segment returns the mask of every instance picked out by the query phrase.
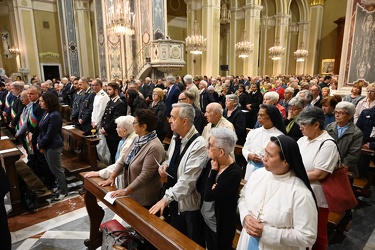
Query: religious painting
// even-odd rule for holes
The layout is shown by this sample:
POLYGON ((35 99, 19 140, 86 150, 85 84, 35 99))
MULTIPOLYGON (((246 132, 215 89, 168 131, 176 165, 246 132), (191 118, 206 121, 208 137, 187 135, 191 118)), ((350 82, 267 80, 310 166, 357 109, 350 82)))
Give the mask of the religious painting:
POLYGON ((322 61, 321 74, 325 75, 329 75, 333 74, 334 65, 335 61, 335 59, 323 59, 322 61))
POLYGON ((345 83, 352 83, 361 80, 368 82, 375 82, 375 7, 375 0, 355 0, 353 4, 353 8, 352 10, 353 14, 350 20, 350 30, 348 52, 348 59, 346 66, 345 83))

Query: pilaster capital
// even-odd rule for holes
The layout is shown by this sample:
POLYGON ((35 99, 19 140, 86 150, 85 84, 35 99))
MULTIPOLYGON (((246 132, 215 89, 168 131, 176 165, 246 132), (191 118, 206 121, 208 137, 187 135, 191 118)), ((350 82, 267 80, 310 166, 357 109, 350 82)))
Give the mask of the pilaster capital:
POLYGON ((305 31, 309 30, 310 22, 308 21, 299 21, 298 23, 298 27, 300 31, 305 31))
POLYGON ((32 1, 30 0, 16 0, 18 1, 13 1, 14 7, 22 8, 31 9, 32 9, 32 1))
POLYGON ((311 0, 310 6, 324 6, 324 4, 325 0, 311 0))
POLYGON ((291 15, 280 13, 275 15, 274 16, 276 21, 276 25, 285 26, 289 25, 289 21, 291 17, 291 15))

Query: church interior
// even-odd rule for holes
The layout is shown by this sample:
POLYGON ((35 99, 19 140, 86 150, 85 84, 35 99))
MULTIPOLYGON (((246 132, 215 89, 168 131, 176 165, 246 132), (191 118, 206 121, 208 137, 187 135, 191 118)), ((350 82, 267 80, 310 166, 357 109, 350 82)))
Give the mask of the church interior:
MULTIPOLYGON (((163 78, 169 75, 185 75, 214 77, 231 75, 252 77, 303 76, 332 76, 338 80, 337 95, 349 94, 354 82, 362 82, 365 86, 375 81, 375 72, 371 67, 375 62, 371 51, 375 49, 374 35, 375 1, 367 0, 76 0, 0 0, 0 29, 2 40, 0 51, 0 76, 6 76, 14 80, 19 78, 28 83, 35 75, 42 81, 71 76, 93 78, 98 78, 105 82, 116 80, 144 79, 148 76, 152 79, 163 78), (117 19, 118 2, 127 2, 120 9, 125 12, 125 19, 117 19), (118 30, 118 22, 125 24, 126 30, 118 30)), ((17 250, 37 249, 86 249, 84 242, 90 235, 90 221, 86 211, 83 192, 83 183, 78 174, 71 174, 68 178, 69 196, 61 202, 51 203, 47 202, 35 209, 27 209, 9 218, 9 226, 12 238, 12 249, 17 250)), ((373 217, 375 210, 375 198, 373 194, 370 198, 358 197, 359 205, 353 211, 353 221, 349 228, 339 229, 332 227, 332 235, 328 249, 375 249, 375 221, 373 217)), ((113 212, 104 202, 98 202, 105 212, 104 222, 115 218, 126 225, 124 220, 113 212)), ((27 161, 22 155, 20 161, 27 161)), ((363 95, 367 95, 364 87, 363 95)), ((21 144, 19 150, 24 151, 21 144)))

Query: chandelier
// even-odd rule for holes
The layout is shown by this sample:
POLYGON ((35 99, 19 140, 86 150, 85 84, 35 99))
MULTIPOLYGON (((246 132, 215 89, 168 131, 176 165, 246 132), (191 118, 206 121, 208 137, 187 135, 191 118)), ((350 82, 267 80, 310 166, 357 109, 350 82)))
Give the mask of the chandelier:
POLYGON ((207 38, 204 38, 200 33, 200 31, 197 20, 194 21, 194 26, 193 33, 192 35, 185 38, 186 48, 187 51, 190 51, 191 54, 202 54, 202 52, 206 50, 207 44, 207 38))
POLYGON ((298 50, 294 52, 294 56, 296 57, 296 61, 298 62, 302 62, 306 60, 305 59, 308 57, 308 52, 305 48, 304 50, 304 45, 302 41, 301 45, 300 45, 298 50))
POLYGON ((130 7, 129 0, 110 0, 110 4, 108 8, 107 15, 107 29, 112 32, 120 34, 134 35, 134 25, 135 15, 132 11, 131 13, 130 7))
POLYGON ((220 24, 226 24, 230 23, 230 11, 228 9, 227 3, 225 2, 221 5, 220 16, 220 24))
POLYGON ((274 46, 268 49, 270 58, 273 60, 280 60, 284 53, 285 49, 284 47, 280 45, 279 38, 277 37, 275 41, 274 46))
POLYGON ((249 57, 249 56, 253 50, 253 45, 250 41, 246 41, 245 38, 245 30, 242 35, 242 40, 239 42, 235 44, 235 50, 238 57, 243 58, 249 57))

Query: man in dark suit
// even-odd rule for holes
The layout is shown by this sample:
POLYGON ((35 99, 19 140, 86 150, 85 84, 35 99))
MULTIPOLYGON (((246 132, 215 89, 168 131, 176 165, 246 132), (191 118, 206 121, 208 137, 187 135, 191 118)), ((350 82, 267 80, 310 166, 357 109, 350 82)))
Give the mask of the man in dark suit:
POLYGON ((12 103, 10 107, 10 114, 11 118, 9 126, 9 128, 12 134, 15 135, 16 131, 16 126, 17 126, 24 107, 25 107, 20 98, 21 98, 21 93, 25 85, 21 82, 13 82, 11 85, 11 90, 12 94, 16 97, 12 103))
POLYGON ((170 117, 170 113, 172 109, 172 104, 177 103, 178 101, 178 97, 180 93, 180 89, 179 88, 175 83, 176 79, 175 77, 171 75, 166 77, 166 85, 168 89, 165 100, 165 102, 167 109, 167 116, 170 117))
POLYGON ((61 84, 62 82, 64 86, 61 92, 62 102, 62 103, 70 106, 72 102, 72 100, 71 99, 75 91, 75 90, 72 83, 68 79, 64 77, 63 79, 62 77, 61 84))
POLYGON ((81 130, 85 132, 85 133, 90 132, 92 127, 91 124, 91 114, 93 110, 93 105, 94 99, 96 94, 95 93, 89 85, 88 79, 86 78, 81 78, 78 83, 83 92, 81 101, 80 109, 78 117, 78 123, 82 126, 81 130))
POLYGON ((53 94, 57 97, 58 97, 58 94, 56 90, 53 85, 53 82, 50 80, 45 81, 47 82, 41 83, 41 89, 43 93, 48 92, 52 93, 53 94))
POLYGON ((206 81, 202 80, 201 82, 200 80, 199 86, 200 96, 199 94, 200 102, 200 108, 203 113, 207 112, 206 111, 206 106, 212 102, 215 102, 213 95, 207 90, 207 85, 208 85, 206 81))
POLYGON ((107 86, 107 92, 110 98, 110 100, 107 104, 102 118, 101 125, 102 126, 99 132, 104 135, 105 135, 108 148, 111 154, 111 160, 114 164, 117 150, 118 144, 121 139, 122 138, 118 136, 116 128, 117 126, 115 122, 116 119, 121 116, 125 116, 127 112, 126 108, 126 104, 120 99, 119 94, 120 89, 118 83, 109 83, 107 86))

